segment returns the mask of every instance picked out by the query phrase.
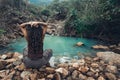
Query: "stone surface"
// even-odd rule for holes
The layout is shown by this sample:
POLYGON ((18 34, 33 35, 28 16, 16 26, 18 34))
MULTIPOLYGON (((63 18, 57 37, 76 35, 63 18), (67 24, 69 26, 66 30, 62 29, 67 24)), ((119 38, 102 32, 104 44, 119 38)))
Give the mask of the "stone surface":
POLYGON ((53 79, 54 75, 52 74, 48 74, 50 75, 47 75, 48 80, 49 79, 53 79))
POLYGON ((74 63, 71 65, 75 68, 79 68, 79 63, 74 63))
POLYGON ((103 50, 109 50, 108 46, 99 45, 95 45, 91 47, 94 49, 103 50))
POLYGON ((96 68, 100 66, 96 63, 93 63, 92 62, 91 67, 96 68))
POLYGON ((76 69, 75 71, 73 71, 72 75, 72 79, 76 79, 78 77, 79 73, 76 69))
POLYGON ((23 71, 20 76, 21 76, 21 78, 25 79, 29 77, 31 73, 30 71, 23 71))
POLYGON ((30 74, 30 80, 37 80, 37 73, 33 74, 30 74))
POLYGON ((79 59, 81 60, 78 60, 79 65, 82 66, 85 64, 85 60, 83 59, 79 59))
POLYGON ((7 57, 7 55, 3 55, 2 54, 1 59, 5 60, 7 57))
POLYGON ((16 52, 13 54, 13 58, 19 58, 19 56, 23 55, 17 52, 16 52))
POLYGON ((68 71, 66 69, 62 68, 59 68, 54 71, 61 73, 63 76, 67 76, 68 75, 68 71))
POLYGON ((106 68, 107 71, 113 73, 117 73, 118 71, 117 72, 117 67, 115 66, 108 65, 106 68))
POLYGON ((84 45, 84 43, 80 42, 76 43, 76 46, 80 46, 79 47, 84 45))
POLYGON ((82 80, 86 80, 87 78, 85 75, 81 74, 79 74, 79 79, 82 80))
POLYGON ((99 78, 98 76, 98 80, 105 80, 104 77, 100 76, 99 78))
POLYGON ((105 73, 106 77, 110 80, 116 80, 116 76, 114 74, 110 73, 105 73))
POLYGON ((46 72, 51 74, 54 73, 55 73, 55 69, 50 67, 46 67, 46 72))
POLYGON ((120 66, 120 55, 113 52, 97 52, 97 56, 103 60, 109 62, 111 62, 115 64, 120 66))
POLYGON ((96 80, 92 77, 88 77, 87 80, 96 80))
POLYGON ((91 77, 94 76, 94 72, 89 71, 88 73, 87 71, 87 76, 91 77))
POLYGON ((120 76, 119 77, 120 72, 119 74, 120 69, 119 65, 117 65, 112 62, 108 61, 104 61, 101 57, 101 54, 99 54, 100 57, 89 57, 72 61, 69 63, 58 63, 58 65, 54 67, 50 67, 44 66, 40 68, 36 69, 28 68, 27 69, 22 61, 18 58, 10 57, 12 58, 6 58, 5 60, 1 59, 0 62, 0 80, 12 80, 10 79, 17 80, 119 80, 120 76), (73 65, 74 63, 74 67, 73 65))
POLYGON ((90 69, 86 66, 81 66, 79 69, 79 71, 83 72, 81 73, 85 73, 90 69))
POLYGON ((62 80, 60 74, 59 73, 55 73, 53 80, 62 80))

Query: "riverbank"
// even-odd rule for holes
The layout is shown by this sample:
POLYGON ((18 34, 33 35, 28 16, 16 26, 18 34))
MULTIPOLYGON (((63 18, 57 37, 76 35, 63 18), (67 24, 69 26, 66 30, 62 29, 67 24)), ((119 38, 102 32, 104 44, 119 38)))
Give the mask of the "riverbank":
POLYGON ((98 52, 95 57, 91 57, 87 56, 81 59, 75 60, 77 59, 72 59, 71 61, 67 63, 63 63, 55 64, 54 67, 50 67, 49 65, 44 66, 38 69, 29 69, 25 67, 22 61, 22 54, 21 54, 17 52, 14 53, 10 52, 5 54, 0 55, 0 79, 3 80, 13 79, 14 80, 48 80, 119 80, 120 78, 120 55, 112 52, 98 52))

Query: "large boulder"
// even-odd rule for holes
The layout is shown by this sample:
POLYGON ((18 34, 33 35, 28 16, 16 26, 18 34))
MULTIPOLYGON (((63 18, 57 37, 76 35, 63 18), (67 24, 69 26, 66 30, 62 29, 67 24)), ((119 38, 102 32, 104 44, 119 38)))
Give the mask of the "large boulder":
POLYGON ((115 63, 113 64, 120 65, 120 54, 117 54, 113 52, 107 52, 109 51, 105 52, 97 52, 97 54, 96 55, 105 61, 115 63))

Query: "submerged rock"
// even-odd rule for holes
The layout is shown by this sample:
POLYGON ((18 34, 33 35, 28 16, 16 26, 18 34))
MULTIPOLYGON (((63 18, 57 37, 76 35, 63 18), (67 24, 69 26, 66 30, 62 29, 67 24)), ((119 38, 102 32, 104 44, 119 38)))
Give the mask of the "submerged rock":
POLYGON ((82 42, 75 43, 77 44, 75 45, 79 47, 84 45, 84 43, 83 42, 82 42))

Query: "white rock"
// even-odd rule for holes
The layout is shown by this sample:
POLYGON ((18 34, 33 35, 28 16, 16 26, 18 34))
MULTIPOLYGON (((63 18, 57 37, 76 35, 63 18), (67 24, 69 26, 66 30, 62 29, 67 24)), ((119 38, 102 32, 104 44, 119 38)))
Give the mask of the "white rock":
POLYGON ((3 55, 2 54, 1 59, 5 60, 7 57, 7 55, 3 55))
POLYGON ((20 76, 24 79, 25 78, 31 74, 31 72, 27 71, 23 71, 20 76))
POLYGON ((84 45, 84 43, 80 42, 79 42, 75 45, 79 46, 79 47, 84 45))
POLYGON ((55 57, 51 57, 51 59, 49 61, 51 67, 54 67, 55 65, 55 57))

